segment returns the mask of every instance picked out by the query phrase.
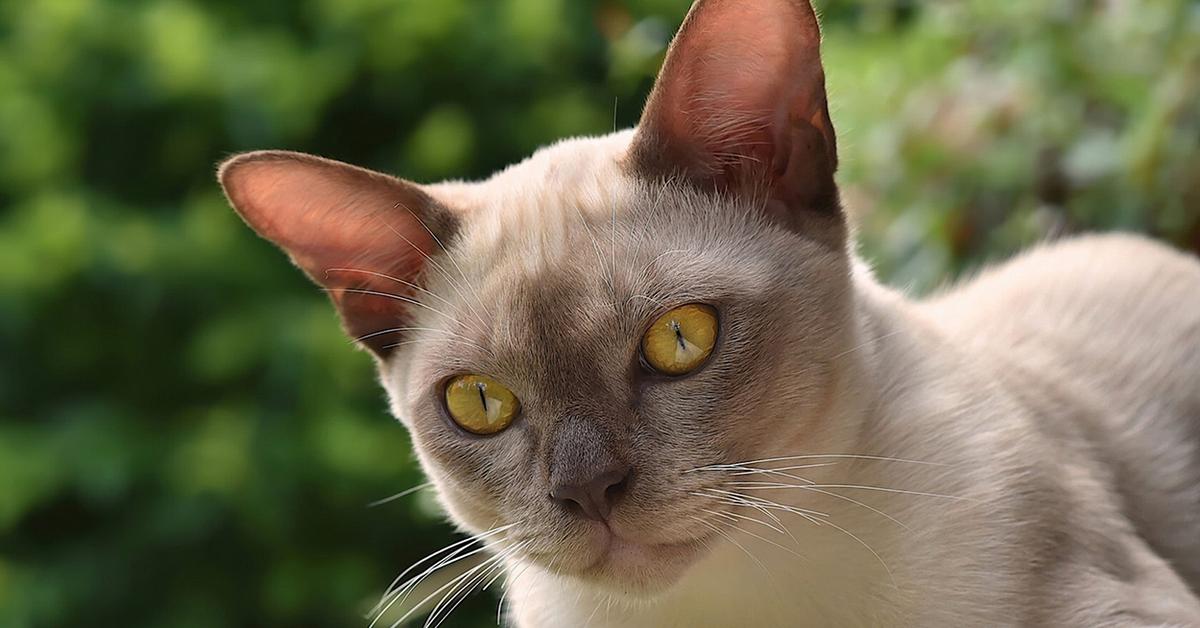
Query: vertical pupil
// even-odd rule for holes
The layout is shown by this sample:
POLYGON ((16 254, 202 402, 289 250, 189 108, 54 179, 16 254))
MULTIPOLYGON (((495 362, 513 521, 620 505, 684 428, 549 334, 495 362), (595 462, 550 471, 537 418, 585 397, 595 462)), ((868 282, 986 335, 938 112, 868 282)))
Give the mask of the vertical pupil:
POLYGON ((686 349, 686 345, 684 337, 682 333, 681 326, 676 320, 671 320, 669 324, 670 328, 674 331, 677 341, 681 349, 686 349))
POLYGON ((483 410, 486 415, 487 412, 487 402, 485 392, 486 386, 487 385, 479 381, 476 385, 483 410))

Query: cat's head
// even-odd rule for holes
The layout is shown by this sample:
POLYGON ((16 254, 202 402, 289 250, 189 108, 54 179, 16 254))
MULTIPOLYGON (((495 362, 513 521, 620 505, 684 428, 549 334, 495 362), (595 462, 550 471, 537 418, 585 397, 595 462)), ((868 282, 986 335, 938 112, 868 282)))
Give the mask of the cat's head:
POLYGON ((490 539, 553 571, 625 590, 648 592, 669 585, 719 537, 712 512, 732 507, 713 499, 723 477, 701 470, 708 466, 807 450, 825 450, 841 436, 828 413, 849 335, 849 267, 845 228, 834 182, 836 153, 820 61, 818 22, 806 0, 700 0, 675 39, 637 130, 599 138, 567 140, 482 182, 419 185, 324 159, 284 152, 249 153, 226 161, 219 174, 230 200, 251 227, 283 248, 310 277, 327 289, 349 332, 375 355, 396 416, 409 428, 424 468, 435 482, 441 501, 458 524, 475 533, 504 527, 490 539))

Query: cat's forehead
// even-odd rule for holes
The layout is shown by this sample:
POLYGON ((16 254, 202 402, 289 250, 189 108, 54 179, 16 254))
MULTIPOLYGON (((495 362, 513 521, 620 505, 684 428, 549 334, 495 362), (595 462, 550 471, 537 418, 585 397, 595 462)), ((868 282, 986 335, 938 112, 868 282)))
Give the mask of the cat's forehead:
POLYGON ((623 221, 630 210, 638 208, 641 186, 622 166, 632 133, 628 131, 601 137, 566 140, 542 149, 527 159, 483 181, 469 183, 453 182, 430 186, 431 193, 461 216, 460 227, 455 236, 455 246, 466 254, 480 274, 515 273, 536 274, 553 267, 562 275, 566 264, 579 263, 581 244, 590 254, 595 240, 604 239, 606 251, 629 243, 630 235, 627 230, 613 236, 612 221, 623 221))
POLYGON ((542 229, 553 226, 564 208, 577 208, 588 215, 611 208, 608 203, 622 188, 631 184, 629 174, 621 167, 634 131, 629 130, 604 136, 567 139, 543 148, 526 159, 480 182, 449 182, 428 186, 434 196, 462 215, 468 230, 495 230, 507 227, 535 226, 542 229))

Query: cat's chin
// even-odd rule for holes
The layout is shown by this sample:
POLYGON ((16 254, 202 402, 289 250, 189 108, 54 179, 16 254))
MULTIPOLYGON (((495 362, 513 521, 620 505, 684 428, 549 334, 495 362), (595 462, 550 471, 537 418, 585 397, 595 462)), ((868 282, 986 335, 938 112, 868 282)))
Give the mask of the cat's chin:
POLYGON ((710 545, 708 538, 700 538, 674 543, 640 543, 621 538, 610 533, 605 548, 591 564, 566 574, 591 586, 636 598, 649 598, 668 590, 681 579, 688 569, 706 554, 710 545))

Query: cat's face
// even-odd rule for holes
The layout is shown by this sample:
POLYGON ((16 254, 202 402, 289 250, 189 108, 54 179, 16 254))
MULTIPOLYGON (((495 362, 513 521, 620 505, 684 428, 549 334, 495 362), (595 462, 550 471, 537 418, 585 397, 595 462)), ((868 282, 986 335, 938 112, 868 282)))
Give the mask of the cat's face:
POLYGON ((474 533, 503 528, 488 539, 550 570, 625 591, 649 592, 669 585, 718 538, 713 520, 719 476, 702 468, 775 455, 836 449, 843 432, 827 411, 849 335, 849 263, 833 174, 837 161, 817 50, 819 35, 811 8, 802 0, 703 0, 696 5, 671 51, 637 131, 558 144, 484 182, 420 186, 327 160, 291 153, 250 153, 226 162, 220 176, 232 203, 253 228, 288 251, 294 262, 328 290, 348 331, 375 354, 395 413, 411 431, 420 459, 454 520, 474 533), (681 328, 675 310, 691 304, 710 343, 697 361, 668 376, 647 355, 642 341, 655 322, 668 321, 686 355, 693 331, 681 328), (498 420, 486 430, 464 429, 463 410, 498 420), (458 386, 465 375, 486 377, 487 385, 458 386))
POLYGON ((715 532, 698 522, 715 503, 701 491, 716 488, 721 476, 697 471, 702 466, 779 455, 779 443, 825 439, 820 419, 837 353, 843 351, 848 275, 843 251, 765 221, 754 209, 670 183, 643 181, 623 169, 629 134, 601 140, 576 140, 555 146, 488 182, 444 191, 447 201, 468 209, 445 257, 428 277, 427 287, 439 296, 417 315, 409 344, 385 363, 383 375, 397 413, 407 425, 450 513, 474 533, 520 521, 505 536, 515 542, 528 542, 520 553, 555 570, 628 588, 666 585, 715 532), (694 370, 678 377, 656 373, 640 353, 642 337, 657 316, 691 302, 710 305, 718 316, 718 336, 710 356, 694 370), (446 382, 461 374, 484 374, 503 384, 519 398, 520 412, 510 427, 481 437, 459 428, 445 407, 446 382), (551 495, 566 476, 603 470, 609 464, 627 475, 611 496, 611 512, 602 524, 551 495))

